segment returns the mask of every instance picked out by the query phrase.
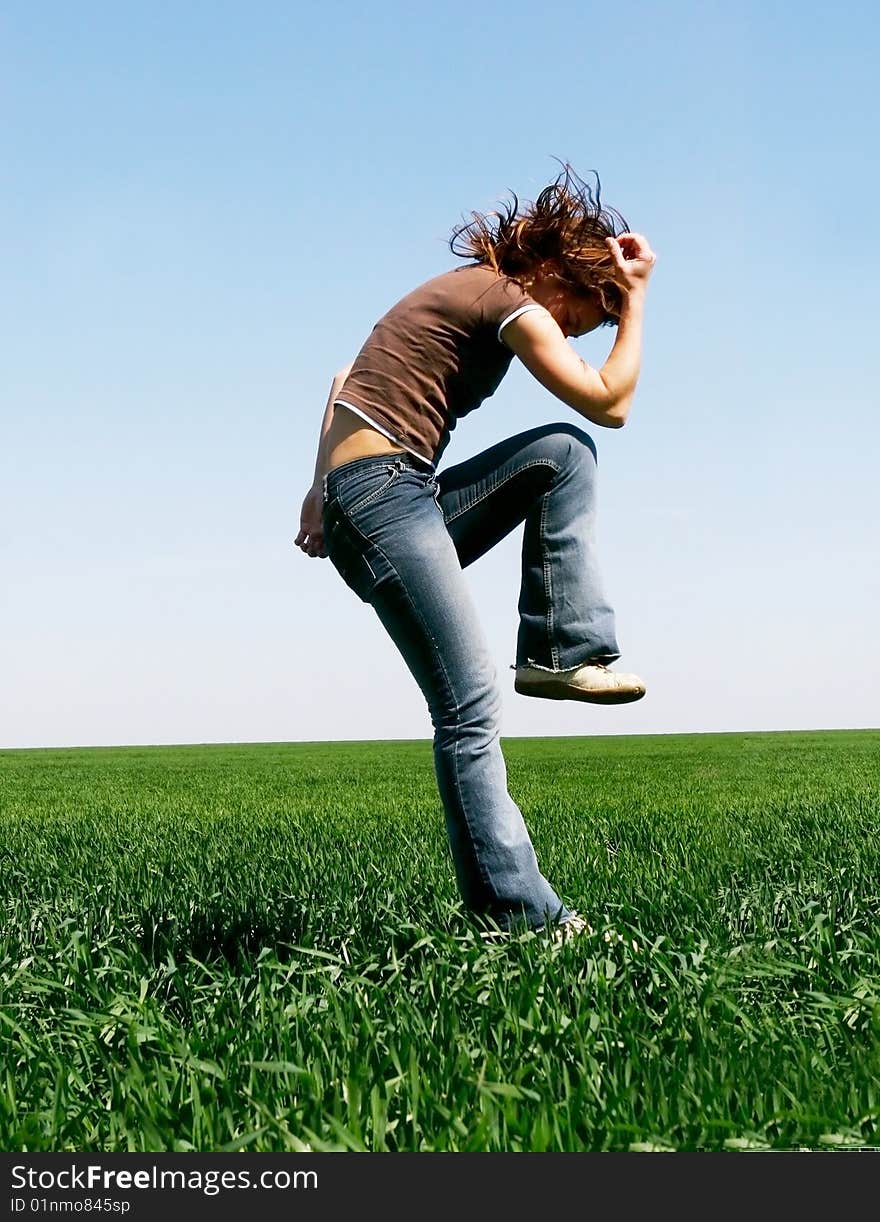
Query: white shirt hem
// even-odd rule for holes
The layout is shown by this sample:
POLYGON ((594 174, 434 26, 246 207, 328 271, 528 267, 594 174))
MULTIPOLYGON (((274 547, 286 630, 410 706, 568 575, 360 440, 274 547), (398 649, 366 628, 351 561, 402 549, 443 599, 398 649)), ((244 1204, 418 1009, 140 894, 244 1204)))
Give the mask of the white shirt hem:
POLYGON ((334 402, 334 406, 338 404, 345 407, 359 416, 366 421, 374 428, 389 439, 393 441, 429 465, 432 469, 436 468, 434 462, 405 444, 386 429, 373 420, 361 409, 341 398, 336 398, 334 402))

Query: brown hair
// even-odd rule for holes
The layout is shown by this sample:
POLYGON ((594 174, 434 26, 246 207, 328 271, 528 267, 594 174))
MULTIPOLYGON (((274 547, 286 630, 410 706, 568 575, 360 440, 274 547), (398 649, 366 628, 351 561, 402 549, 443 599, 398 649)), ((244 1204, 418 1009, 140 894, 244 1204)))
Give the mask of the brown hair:
POLYGON ((556 180, 540 192, 536 200, 520 209, 519 199, 512 190, 513 204, 503 204, 504 212, 494 211, 484 214, 474 212, 453 230, 449 244, 453 254, 491 266, 497 273, 509 276, 528 292, 542 264, 576 291, 598 295, 606 314, 602 325, 615 325, 622 306, 621 292, 613 277, 614 264, 605 238, 630 231, 626 221, 615 209, 600 206, 601 186, 597 172, 595 194, 567 163, 560 162, 563 168, 556 180))

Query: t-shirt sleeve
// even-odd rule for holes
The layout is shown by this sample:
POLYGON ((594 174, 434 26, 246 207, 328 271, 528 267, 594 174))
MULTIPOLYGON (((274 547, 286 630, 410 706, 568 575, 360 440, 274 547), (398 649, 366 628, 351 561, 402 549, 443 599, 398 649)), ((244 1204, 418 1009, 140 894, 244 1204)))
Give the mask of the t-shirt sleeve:
POLYGON ((505 277, 495 282, 485 295, 483 306, 483 320, 486 326, 492 326, 500 342, 502 329, 515 318, 530 310, 541 310, 545 309, 514 281, 505 277))

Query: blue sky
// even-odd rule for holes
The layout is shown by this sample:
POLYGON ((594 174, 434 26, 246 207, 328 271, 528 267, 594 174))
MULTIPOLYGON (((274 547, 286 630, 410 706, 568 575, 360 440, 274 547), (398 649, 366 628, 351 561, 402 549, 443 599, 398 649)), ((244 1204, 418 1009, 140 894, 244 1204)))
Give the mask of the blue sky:
MULTIPOLYGON (((1 746, 430 737, 424 700, 372 611, 349 592, 329 565, 292 547, 332 373, 353 357, 377 317, 414 285, 454 264, 445 240, 460 217, 515 192, 529 200, 556 174, 555 156, 601 176, 603 198, 649 238, 659 257, 649 294, 642 380, 625 430, 592 430, 600 451, 602 556, 627 668, 645 676, 649 694, 637 705, 608 709, 522 699, 512 691, 519 534, 467 570, 504 688, 504 736, 877 726, 880 683, 876 493, 880 435, 876 370, 876 79, 879 19, 874 5, 635 3, 622 10, 586 3, 445 5, 7 4, 0 20, 0 94, 7 120, 0 138, 2 479, 1 746)), ((441 465, 450 465, 523 428, 576 415, 515 366, 494 396, 457 428, 441 465)), ((606 329, 574 342, 587 361, 601 365, 614 334, 606 329)))

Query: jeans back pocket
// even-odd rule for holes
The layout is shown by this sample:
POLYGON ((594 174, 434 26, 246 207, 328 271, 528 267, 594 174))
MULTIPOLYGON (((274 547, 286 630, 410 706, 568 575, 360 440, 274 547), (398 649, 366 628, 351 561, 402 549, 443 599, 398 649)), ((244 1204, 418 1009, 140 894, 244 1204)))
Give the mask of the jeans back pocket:
POLYGON ((325 505, 323 522, 324 530, 324 544, 328 557, 344 581, 362 601, 369 602, 373 591, 379 579, 381 552, 353 526, 338 500, 334 498, 325 505))
POLYGON ((388 455, 363 457, 335 468, 324 477, 324 502, 338 499, 347 514, 352 515, 365 505, 380 497, 396 480, 401 472, 401 462, 389 460, 388 455))

